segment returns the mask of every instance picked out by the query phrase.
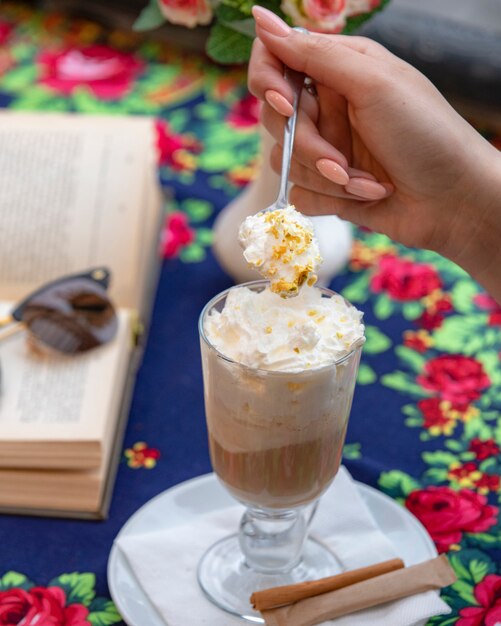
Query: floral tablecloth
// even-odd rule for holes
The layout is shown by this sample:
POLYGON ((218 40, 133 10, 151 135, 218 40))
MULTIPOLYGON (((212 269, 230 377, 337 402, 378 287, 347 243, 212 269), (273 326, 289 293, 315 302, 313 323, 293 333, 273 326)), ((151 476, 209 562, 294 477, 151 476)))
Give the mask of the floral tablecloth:
MULTIPOLYGON (((105 626, 123 623, 108 594, 105 566, 114 536, 134 511, 156 494, 188 478, 210 471, 206 440, 196 319, 205 301, 231 283, 210 254, 213 216, 254 176, 258 166, 257 104, 246 92, 243 70, 217 67, 202 59, 134 35, 105 30, 96 24, 2 3, 0 7, 0 106, 12 109, 144 114, 157 116, 160 180, 173 191, 174 201, 166 212, 163 247, 165 257, 147 350, 137 382, 110 518, 102 523, 14 517, 0 517, 0 626, 105 626)), ((348 269, 331 285, 366 312, 367 339, 343 460, 355 478, 381 489, 415 514, 427 528, 440 552, 447 552, 459 580, 442 594, 452 608, 451 615, 430 621, 441 626, 493 626, 501 622, 501 529, 499 508, 501 461, 501 308, 458 267, 430 252, 407 249, 378 234, 359 231, 348 269)))

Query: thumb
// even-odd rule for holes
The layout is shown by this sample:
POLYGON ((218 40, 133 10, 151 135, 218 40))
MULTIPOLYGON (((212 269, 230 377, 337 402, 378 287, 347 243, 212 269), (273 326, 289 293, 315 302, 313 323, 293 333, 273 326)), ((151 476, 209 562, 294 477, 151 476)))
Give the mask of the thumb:
POLYGON ((293 30, 275 14, 256 4, 252 10, 256 23, 257 36, 271 53, 286 65, 305 74, 318 82, 332 89, 352 101, 376 83, 376 72, 379 66, 378 59, 362 53, 349 43, 349 38, 313 33, 303 33, 293 30))

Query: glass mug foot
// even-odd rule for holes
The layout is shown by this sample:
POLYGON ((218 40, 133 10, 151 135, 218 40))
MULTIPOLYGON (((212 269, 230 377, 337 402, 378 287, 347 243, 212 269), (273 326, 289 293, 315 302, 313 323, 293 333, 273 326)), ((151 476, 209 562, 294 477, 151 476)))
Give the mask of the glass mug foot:
POLYGON ((334 575, 342 571, 341 565, 334 555, 322 544, 311 538, 305 541, 299 563, 286 573, 263 573, 250 568, 245 561, 238 535, 233 535, 214 544, 201 559, 198 570, 198 581, 205 595, 220 608, 248 622, 260 624, 265 623, 259 612, 251 608, 250 597, 253 592, 271 587, 292 584, 334 575))

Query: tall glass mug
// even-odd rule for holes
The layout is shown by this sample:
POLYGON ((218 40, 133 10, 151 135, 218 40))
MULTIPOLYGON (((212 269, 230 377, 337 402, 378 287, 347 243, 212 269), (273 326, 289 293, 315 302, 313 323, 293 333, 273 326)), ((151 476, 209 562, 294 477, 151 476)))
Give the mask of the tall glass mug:
MULTIPOLYGON (((205 406, 212 466, 218 478, 231 495, 247 507, 241 521, 238 533, 222 540, 211 547, 203 557, 198 570, 199 583, 208 597, 221 608, 254 623, 263 621, 251 608, 249 598, 253 592, 265 588, 328 576, 340 570, 338 562, 324 546, 307 536, 307 529, 318 499, 331 483, 339 468, 356 379, 363 340, 346 356, 331 364, 319 368, 290 373, 252 368, 234 361, 220 353, 205 335, 205 321, 212 311, 223 311, 228 290, 211 299, 202 312, 199 325, 204 383, 205 406)), ((267 286, 267 281, 257 281, 244 286, 260 292, 267 286)), ((336 294, 328 289, 319 288, 326 299, 336 294)))

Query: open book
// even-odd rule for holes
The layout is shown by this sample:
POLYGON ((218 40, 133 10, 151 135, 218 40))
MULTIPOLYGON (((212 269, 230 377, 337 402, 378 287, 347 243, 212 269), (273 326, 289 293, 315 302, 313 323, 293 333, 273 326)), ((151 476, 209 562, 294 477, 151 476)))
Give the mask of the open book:
POLYGON ((112 488, 139 352, 138 331, 146 324, 156 283, 161 202, 156 173, 154 130, 151 118, 85 116, 69 114, 21 114, 0 112, 0 316, 10 313, 15 303, 47 281, 98 266, 107 266, 113 273, 109 293, 118 311, 119 329, 111 343, 81 355, 70 356, 40 353, 29 347, 23 330, 0 340, 1 389, 0 398, 0 509, 101 517, 105 515, 112 488))

